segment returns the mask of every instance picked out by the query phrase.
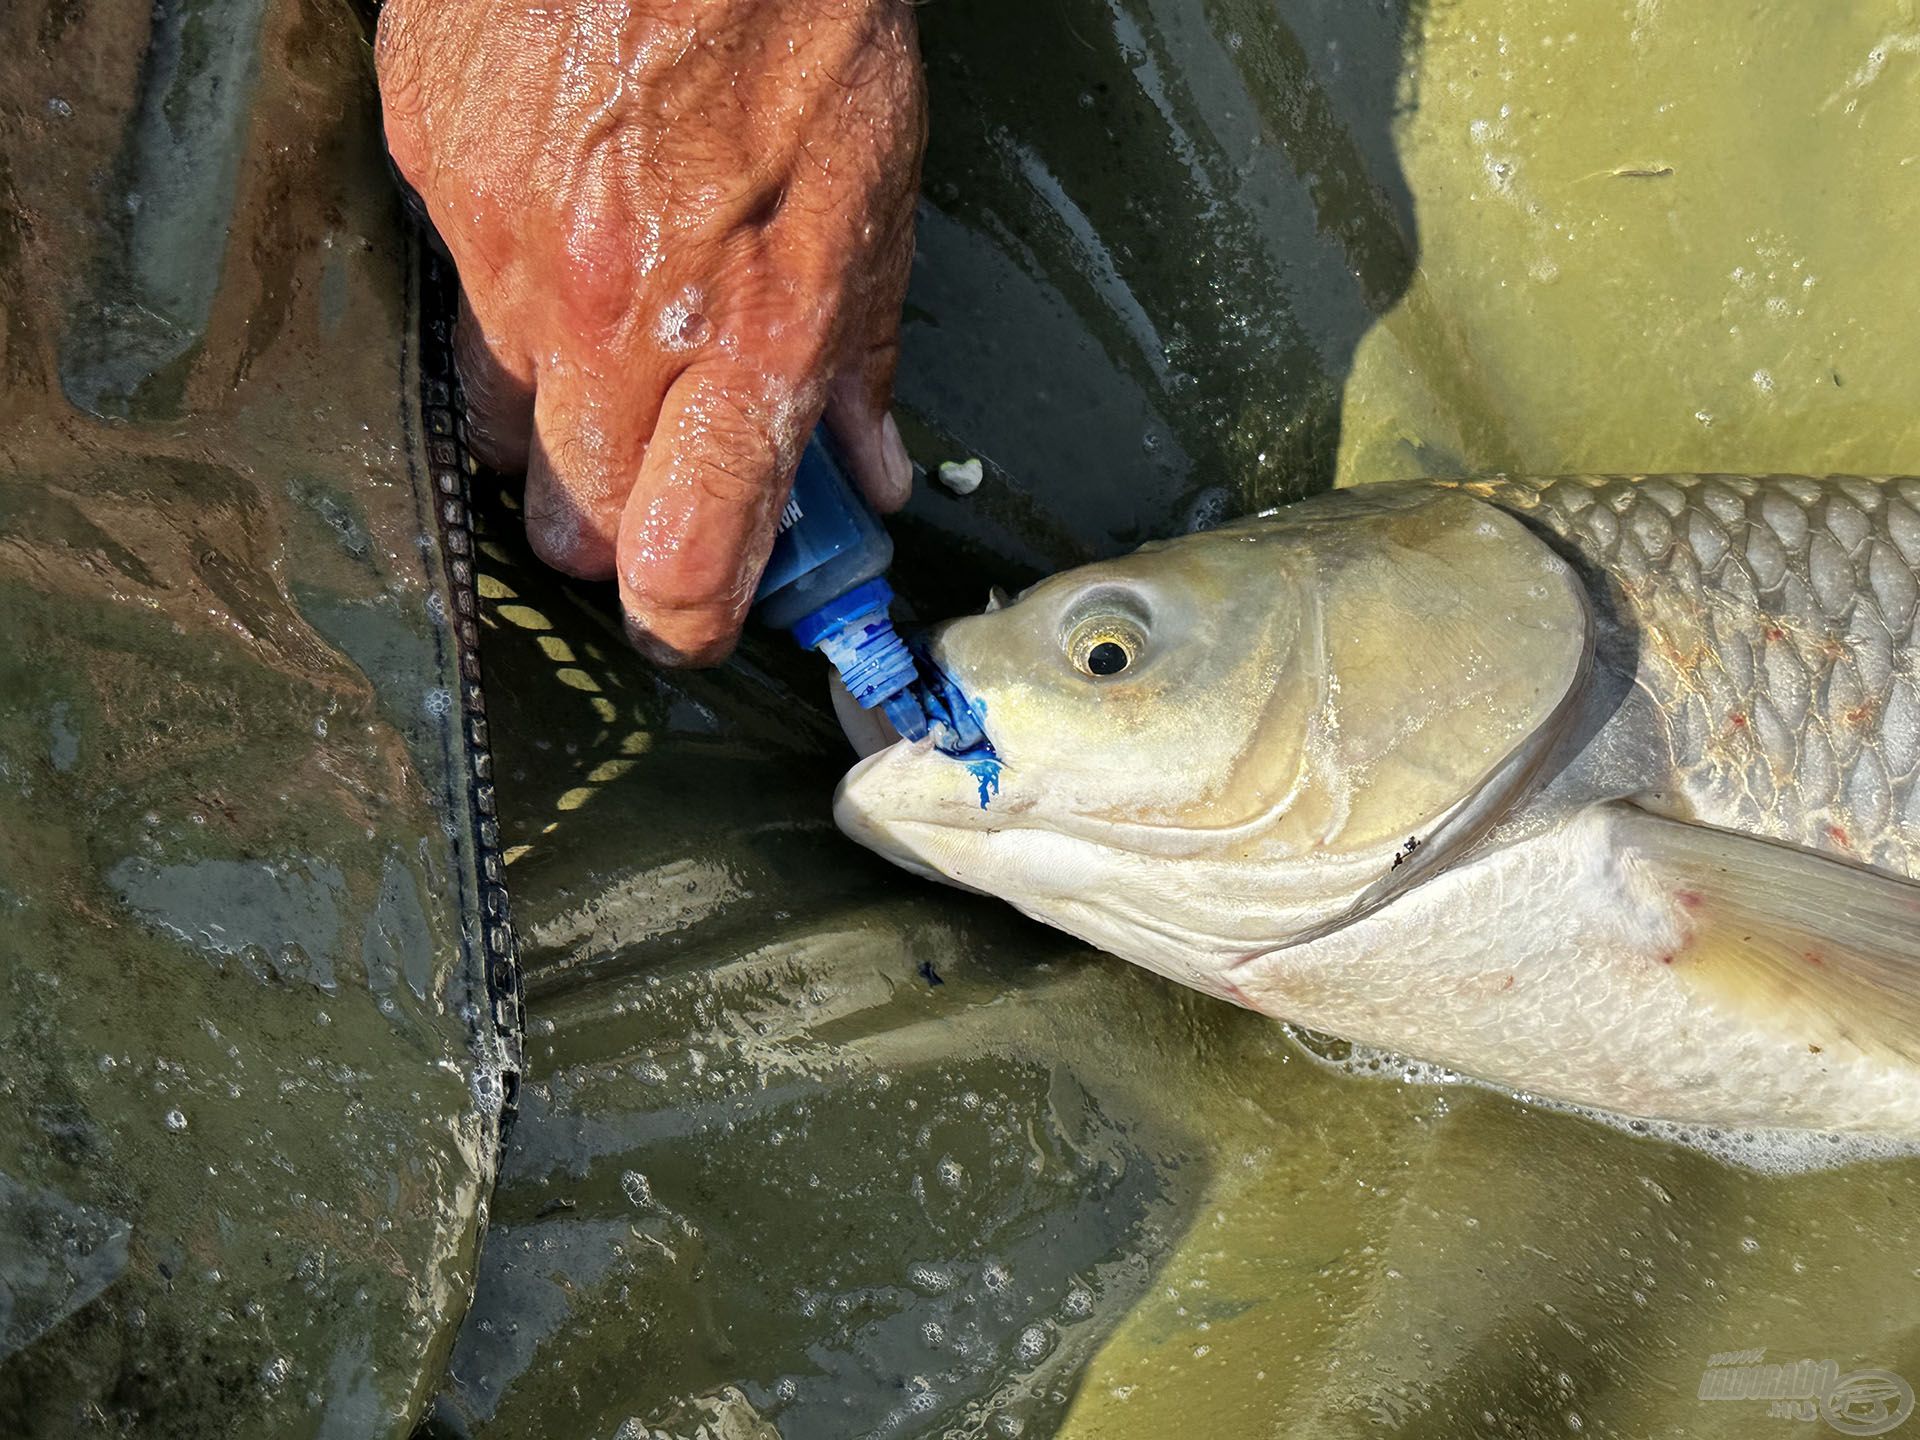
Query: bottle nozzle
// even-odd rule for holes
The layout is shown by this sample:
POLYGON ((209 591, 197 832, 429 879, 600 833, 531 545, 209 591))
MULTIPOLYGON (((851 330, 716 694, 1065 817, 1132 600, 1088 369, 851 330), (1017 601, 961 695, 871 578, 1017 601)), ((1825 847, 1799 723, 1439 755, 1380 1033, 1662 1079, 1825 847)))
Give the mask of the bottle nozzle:
POLYGON ((913 653, 893 627, 889 612, 893 592, 883 579, 871 579, 803 618, 794 628, 795 639, 805 647, 819 649, 837 669, 850 696, 863 709, 882 707, 897 731, 910 740, 922 739, 929 731, 929 719, 914 692, 918 674, 913 653))
POLYGON ((929 661, 923 674, 915 652, 895 630, 888 611, 894 594, 883 578, 865 582, 807 616, 792 628, 796 639, 804 647, 820 650, 837 669, 850 696, 863 709, 881 708, 897 732, 909 740, 921 740, 937 727, 943 730, 939 748, 956 752, 973 750, 987 742, 971 706, 950 679, 929 661))

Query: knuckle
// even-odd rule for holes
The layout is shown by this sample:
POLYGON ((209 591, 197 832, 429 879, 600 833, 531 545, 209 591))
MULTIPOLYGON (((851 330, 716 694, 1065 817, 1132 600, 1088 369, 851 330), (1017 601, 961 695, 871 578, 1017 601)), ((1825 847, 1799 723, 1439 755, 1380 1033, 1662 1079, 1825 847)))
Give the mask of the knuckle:
POLYGON ((776 457, 770 434, 772 414, 762 399, 732 385, 709 381, 701 385, 682 408, 670 442, 676 446, 676 459, 684 457, 696 472, 720 467, 735 476, 765 478, 776 457))
POLYGON ((757 447, 760 453, 744 458, 749 462, 734 469, 733 457, 725 456, 694 466, 693 489, 701 501, 730 510, 744 510, 752 507, 764 498, 770 484, 767 470, 765 446, 757 447))
POLYGON ((561 254, 556 268, 561 302, 572 323, 599 332, 619 327, 634 307, 634 282, 637 270, 636 229, 619 205, 598 192, 575 200, 568 208, 561 225, 561 254))
POLYGON ((699 510, 748 511, 764 503, 776 481, 781 456, 764 423, 749 418, 733 399, 704 406, 704 419, 681 425, 676 452, 669 461, 669 485, 683 492, 699 510))

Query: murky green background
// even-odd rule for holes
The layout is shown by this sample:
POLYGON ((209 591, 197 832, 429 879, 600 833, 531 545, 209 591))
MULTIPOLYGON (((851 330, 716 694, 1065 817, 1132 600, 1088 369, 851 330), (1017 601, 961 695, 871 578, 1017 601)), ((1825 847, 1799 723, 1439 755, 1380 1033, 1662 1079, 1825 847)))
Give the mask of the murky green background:
MULTIPOLYGON (((505 497, 485 517, 486 654, 501 816, 527 964, 529 1070, 465 1324, 453 1339, 479 1215, 471 1142, 491 1098, 470 1086, 455 806, 435 692, 449 683, 412 485, 403 253, 379 163, 365 47, 332 0, 15 6, 0 21, 0 283, 7 448, 0 567, 15 631, 0 673, 1 1274, 59 1254, 0 1330, 0 1431, 399 1434, 429 1392, 432 1433, 525 1437, 1165 1436, 1814 1434, 1755 1405, 1694 1398, 1709 1356, 1741 1348, 1920 1375, 1916 1160, 1772 1177, 1477 1089, 1334 1071, 1269 1022, 1175 988, 980 901, 907 879, 839 839, 825 805, 845 758, 814 662, 763 636, 719 673, 657 676, 623 647, 605 594, 569 587, 531 563, 505 497), (223 953, 201 921, 252 926, 223 953)), ((948 0, 921 8, 935 122, 899 390, 918 460, 982 456, 988 483, 964 500, 928 485, 898 524, 903 589, 930 616, 1076 561, 1335 483, 1494 468, 1918 470, 1920 18, 1909 5, 1181 0, 948 0)))
POLYGON ((478 887, 447 568, 433 540, 407 294, 410 254, 380 157, 363 34, 343 8, 221 0, 75 4, 0 7, 0 981, 0 1434, 281 1437, 406 1435, 438 1380, 472 1286, 483 1206, 493 1177, 502 1086, 482 964, 478 887))
MULTIPOLYGON (((1477 1089, 1337 1073, 1262 1019, 1205 1001, 986 905, 890 873, 834 836, 822 804, 844 758, 817 707, 820 676, 768 638, 719 676, 654 677, 624 653, 602 605, 532 570, 505 512, 495 516, 490 646, 515 889, 528 953, 533 1083, 508 1155, 475 1310, 458 1345, 438 1424, 474 1435, 1036 1436, 1740 1436, 1810 1432, 1756 1404, 1695 1398, 1709 1357, 1741 1348, 1920 1375, 1919 1162, 1882 1160, 1816 1174, 1766 1175, 1477 1089)), ((1908 11, 1582 4, 1095 4, 926 6, 934 127, 900 389, 919 461, 982 455, 989 481, 965 500, 927 486, 898 525, 903 588, 928 615, 978 605, 986 589, 1329 484, 1494 469, 1916 469, 1919 279, 1900 255, 1920 216, 1920 26, 1908 11)))

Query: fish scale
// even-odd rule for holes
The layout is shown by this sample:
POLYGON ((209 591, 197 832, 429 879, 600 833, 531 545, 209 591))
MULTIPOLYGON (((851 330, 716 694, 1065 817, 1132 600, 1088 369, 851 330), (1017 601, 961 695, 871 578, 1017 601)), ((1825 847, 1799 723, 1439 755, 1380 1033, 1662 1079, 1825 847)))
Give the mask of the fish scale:
POLYGON ((1661 717, 1673 758, 1672 793, 1689 819, 1851 857, 1912 878, 1920 871, 1920 479, 1902 478, 1701 475, 1556 477, 1462 482, 1459 487, 1549 529, 1610 580, 1619 621, 1637 635, 1637 679, 1661 717))

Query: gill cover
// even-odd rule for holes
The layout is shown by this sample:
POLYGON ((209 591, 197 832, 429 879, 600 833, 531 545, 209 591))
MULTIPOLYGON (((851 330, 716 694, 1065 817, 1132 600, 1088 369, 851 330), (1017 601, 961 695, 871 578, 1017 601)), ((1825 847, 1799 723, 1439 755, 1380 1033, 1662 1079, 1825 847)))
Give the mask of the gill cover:
POLYGON ((1584 589, 1570 567, 1546 543, 1506 512, 1456 491, 1421 485, 1337 493, 1264 523, 1286 525, 1315 562, 1320 704, 1301 758, 1323 807, 1318 843, 1345 855, 1433 840, 1432 827, 1505 797, 1524 783, 1550 748, 1591 661, 1591 621, 1584 589))

